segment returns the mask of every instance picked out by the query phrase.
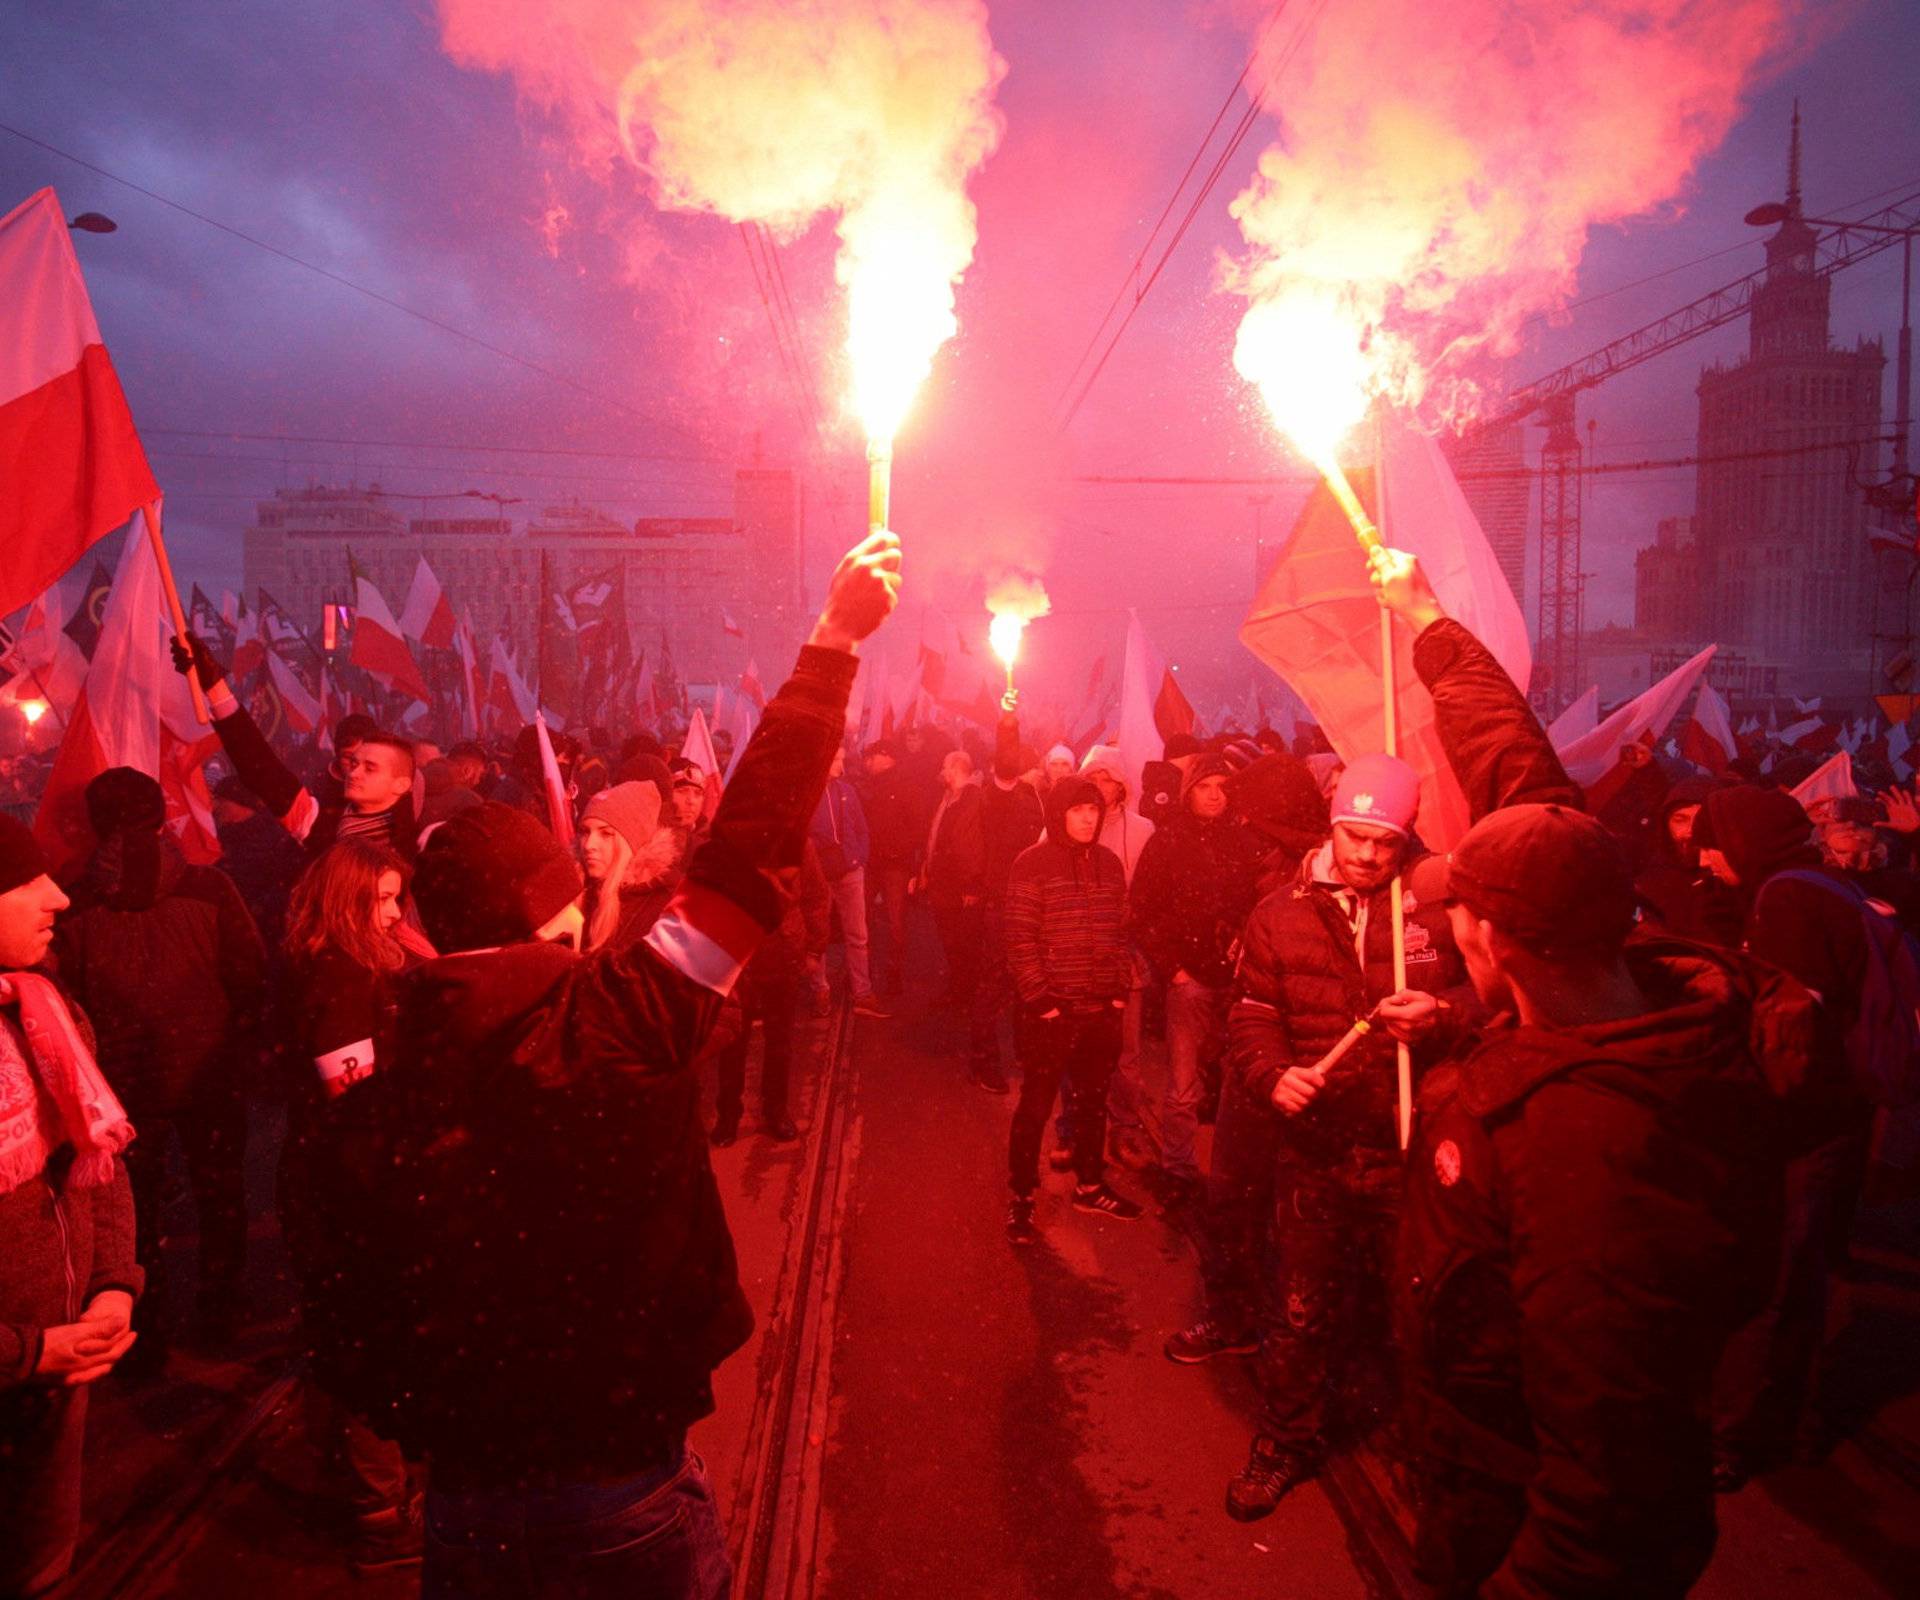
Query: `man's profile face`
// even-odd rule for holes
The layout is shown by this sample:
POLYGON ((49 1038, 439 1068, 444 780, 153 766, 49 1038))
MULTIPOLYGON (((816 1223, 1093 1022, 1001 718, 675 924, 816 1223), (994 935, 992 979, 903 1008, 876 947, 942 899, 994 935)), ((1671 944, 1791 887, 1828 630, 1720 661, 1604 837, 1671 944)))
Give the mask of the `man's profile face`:
POLYGON ((71 902, 49 875, 42 875, 0 896, 0 969, 22 970, 34 967, 44 958, 51 943, 56 918, 71 902))
POLYGON ((380 812, 390 808, 412 788, 412 765, 400 750, 381 744, 363 743, 353 747, 341 756, 338 763, 345 801, 356 809, 367 812, 380 812))
POLYGON ((1398 871, 1405 854, 1407 839, 1393 830, 1377 825, 1342 821, 1332 828, 1332 856, 1335 875, 1344 886, 1358 894, 1371 894, 1385 887, 1398 871))
POLYGON ((476 787, 484 771, 484 766, 479 760, 469 755, 463 755, 452 759, 451 765, 453 781, 460 787, 472 789, 476 787))
POLYGON ((1096 769, 1087 775, 1100 794, 1104 805, 1109 810, 1114 810, 1120 807, 1125 795, 1124 784, 1110 773, 1100 769, 1096 769))
POLYGON ((1450 928, 1476 994, 1482 1003, 1496 1011, 1514 1009, 1514 1003, 1509 984, 1495 954, 1490 927, 1465 906, 1456 902, 1447 906, 1450 928))
POLYGON ((1050 782, 1056 782, 1073 774, 1074 763, 1068 759, 1055 757, 1048 759, 1045 765, 1045 775, 1050 782))

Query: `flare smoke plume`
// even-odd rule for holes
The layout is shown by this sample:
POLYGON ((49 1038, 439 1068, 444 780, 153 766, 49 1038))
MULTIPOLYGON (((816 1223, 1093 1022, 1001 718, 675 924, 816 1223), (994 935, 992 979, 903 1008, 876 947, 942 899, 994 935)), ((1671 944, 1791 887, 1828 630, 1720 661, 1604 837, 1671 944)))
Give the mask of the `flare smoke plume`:
POLYGON ((985 608, 995 616, 1014 616, 1024 623, 1047 615, 1051 609, 1049 596, 1041 580, 1017 573, 1002 575, 989 585, 985 598, 985 608))
POLYGON ((1779 55, 1806 14, 1805 0, 1583 0, 1570 4, 1483 0, 1348 0, 1327 12, 1284 73, 1271 68, 1294 42, 1285 18, 1270 31, 1251 82, 1262 83, 1282 134, 1231 208, 1250 249, 1225 269, 1225 284, 1251 301, 1234 354, 1237 368, 1272 394, 1276 365, 1322 364, 1328 351, 1299 348, 1331 321, 1344 329, 1347 382, 1456 421, 1471 413, 1486 359, 1513 353, 1523 322, 1568 300, 1587 232, 1677 201, 1696 163, 1721 141, 1737 117, 1744 93, 1779 55))
POLYGON ((890 374, 875 394, 869 372, 856 370, 860 408, 870 421, 896 424, 937 347, 955 331, 953 288, 972 260, 977 228, 966 182, 997 144, 1003 123, 991 100, 1006 67, 991 46, 984 0, 545 0, 438 0, 443 45, 458 64, 509 74, 524 97, 561 117, 584 161, 603 172, 625 160, 644 172, 657 204, 798 233, 823 213, 834 213, 840 244, 837 276, 850 289, 850 349, 860 370, 863 350, 884 346, 891 367, 911 367, 911 381, 890 374))

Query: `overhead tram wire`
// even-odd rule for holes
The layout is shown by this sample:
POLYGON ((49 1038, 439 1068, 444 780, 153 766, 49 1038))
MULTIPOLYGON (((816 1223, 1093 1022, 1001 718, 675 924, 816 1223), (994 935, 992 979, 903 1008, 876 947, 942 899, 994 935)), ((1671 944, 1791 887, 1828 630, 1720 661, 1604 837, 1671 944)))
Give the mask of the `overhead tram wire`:
POLYGON ((821 403, 812 368, 803 358, 805 346, 801 336, 797 316, 776 241, 764 224, 759 224, 762 247, 771 268, 778 304, 782 307, 789 339, 814 421, 816 439, 823 439, 825 410, 821 403))
POLYGON ((649 424, 698 443, 698 434, 615 396, 604 394, 573 378, 337 272, 313 262, 76 155, 9 124, 0 121, 0 130, 36 147, 291 264, 457 338, 598 403, 623 411, 649 424))
POLYGON ((737 225, 749 262, 756 290, 766 313, 778 356, 802 427, 818 441, 821 436, 821 426, 803 372, 803 357, 795 339, 791 338, 777 303, 778 292, 773 283, 775 264, 771 252, 771 241, 759 224, 743 222, 737 225))
MULTIPOLYGON (((1072 424, 1148 293, 1153 288, 1259 116, 1266 96, 1298 52, 1326 8, 1327 0, 1311 0, 1312 9, 1291 35, 1257 93, 1252 94, 1227 143, 1213 163, 1170 240, 1144 281, 1139 281, 1132 300, 1098 358, 1066 408, 1058 430, 1063 435, 1072 424)), ((1264 30, 1222 109, 1222 115, 1240 91, 1267 35, 1287 6, 1283 0, 1264 30)), ((1221 120, 1218 116, 1167 206, 1170 211, 1221 120)), ((1161 224, 1156 222, 1155 231, 1120 286, 1123 295, 1127 281, 1135 280, 1161 224)), ((1110 309, 1074 372, 1080 372, 1112 313, 1110 309)))

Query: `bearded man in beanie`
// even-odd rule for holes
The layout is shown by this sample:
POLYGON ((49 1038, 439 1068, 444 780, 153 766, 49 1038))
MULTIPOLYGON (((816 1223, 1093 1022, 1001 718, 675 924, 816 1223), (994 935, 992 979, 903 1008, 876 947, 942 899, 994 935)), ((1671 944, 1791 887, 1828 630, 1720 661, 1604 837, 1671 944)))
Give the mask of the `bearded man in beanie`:
POLYGON ((1776 1257, 1779 1181, 1775 1087, 1803 1070, 1813 1031, 1809 996, 1789 978, 1738 956, 1634 926, 1633 874, 1617 841, 1587 814, 1531 710, 1489 651, 1441 610, 1412 556, 1387 550, 1372 560, 1381 599, 1416 631, 1414 664, 1433 697, 1445 752, 1477 819, 1434 884, 1480 1000, 1498 1014, 1478 1046, 1423 1082, 1396 1273, 1400 1342, 1407 1372, 1406 1431, 1421 1489, 1415 1568, 1444 1593, 1510 1600, 1586 1595, 1678 1600, 1703 1571, 1715 1541, 1708 1394, 1727 1335, 1765 1295, 1776 1257))
POLYGON ((88 1392, 133 1348, 132 1309, 144 1281, 135 1259, 132 1192, 121 1157, 134 1131, 94 1060, 84 1020, 71 1012, 55 984, 36 970, 47 956, 57 916, 69 906, 29 829, 0 814, 0 1595, 35 1597, 56 1587, 69 1571, 80 1523, 82 1458, 88 1392))
POLYGON ((578 955, 580 872, 540 821, 492 801, 450 818, 425 842, 412 886, 428 934, 443 956, 396 979, 397 1059, 344 1099, 331 1157, 334 1228, 354 1244, 337 1288, 366 1332, 357 1370, 342 1376, 363 1415, 429 1461, 425 1594, 724 1597, 731 1574, 705 1471, 685 1447, 686 1428, 713 1409, 711 1370, 745 1341, 752 1325, 701 1124, 697 1058, 747 958, 783 921, 814 808, 843 729, 857 646, 886 617, 898 594, 899 542, 878 532, 843 558, 795 672, 770 701, 679 888, 638 943, 578 955))
POLYGON ((1437 997, 1463 977, 1441 907, 1404 892, 1406 987, 1395 988, 1391 887, 1411 856, 1420 785, 1412 767, 1392 756, 1360 756, 1345 769, 1331 798, 1331 837, 1305 861, 1295 881, 1267 896, 1248 919, 1240 953, 1229 1029, 1239 1091, 1279 1114, 1273 1183, 1275 1214, 1282 1219, 1279 1313, 1262 1329, 1258 1375, 1263 1402, 1247 1465, 1228 1487, 1227 1510, 1240 1521, 1266 1516, 1295 1484, 1317 1474, 1335 1434, 1363 1419, 1335 1412, 1335 1391, 1356 1393, 1385 1348, 1388 1275, 1401 1186, 1395 1040, 1420 1045, 1417 1068, 1436 1058, 1446 1044, 1437 997), (1317 1064, 1357 1020, 1385 1020, 1331 1072, 1317 1064))
POLYGON ((1262 852, 1253 835, 1230 813, 1226 783, 1231 769, 1222 755, 1202 751, 1186 762, 1181 779, 1179 808, 1164 817, 1143 849, 1132 883, 1131 929, 1134 940, 1166 990, 1166 1042, 1170 1073, 1161 1115, 1161 1168, 1176 1201, 1196 1197, 1201 1181, 1194 1148, 1208 1063, 1219 1054, 1233 969, 1230 952, 1254 903, 1255 867, 1262 852))

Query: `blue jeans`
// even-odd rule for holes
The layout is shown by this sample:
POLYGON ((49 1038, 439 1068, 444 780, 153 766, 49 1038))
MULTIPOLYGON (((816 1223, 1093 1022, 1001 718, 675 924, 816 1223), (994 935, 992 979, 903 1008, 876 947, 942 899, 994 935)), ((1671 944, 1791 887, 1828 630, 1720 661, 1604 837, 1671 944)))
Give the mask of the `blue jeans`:
POLYGON ((421 1594, 427 1600, 726 1600, 732 1570, 704 1464, 689 1450, 676 1461, 628 1480, 539 1489, 458 1491, 429 1489, 426 1498, 426 1548, 421 1594))

